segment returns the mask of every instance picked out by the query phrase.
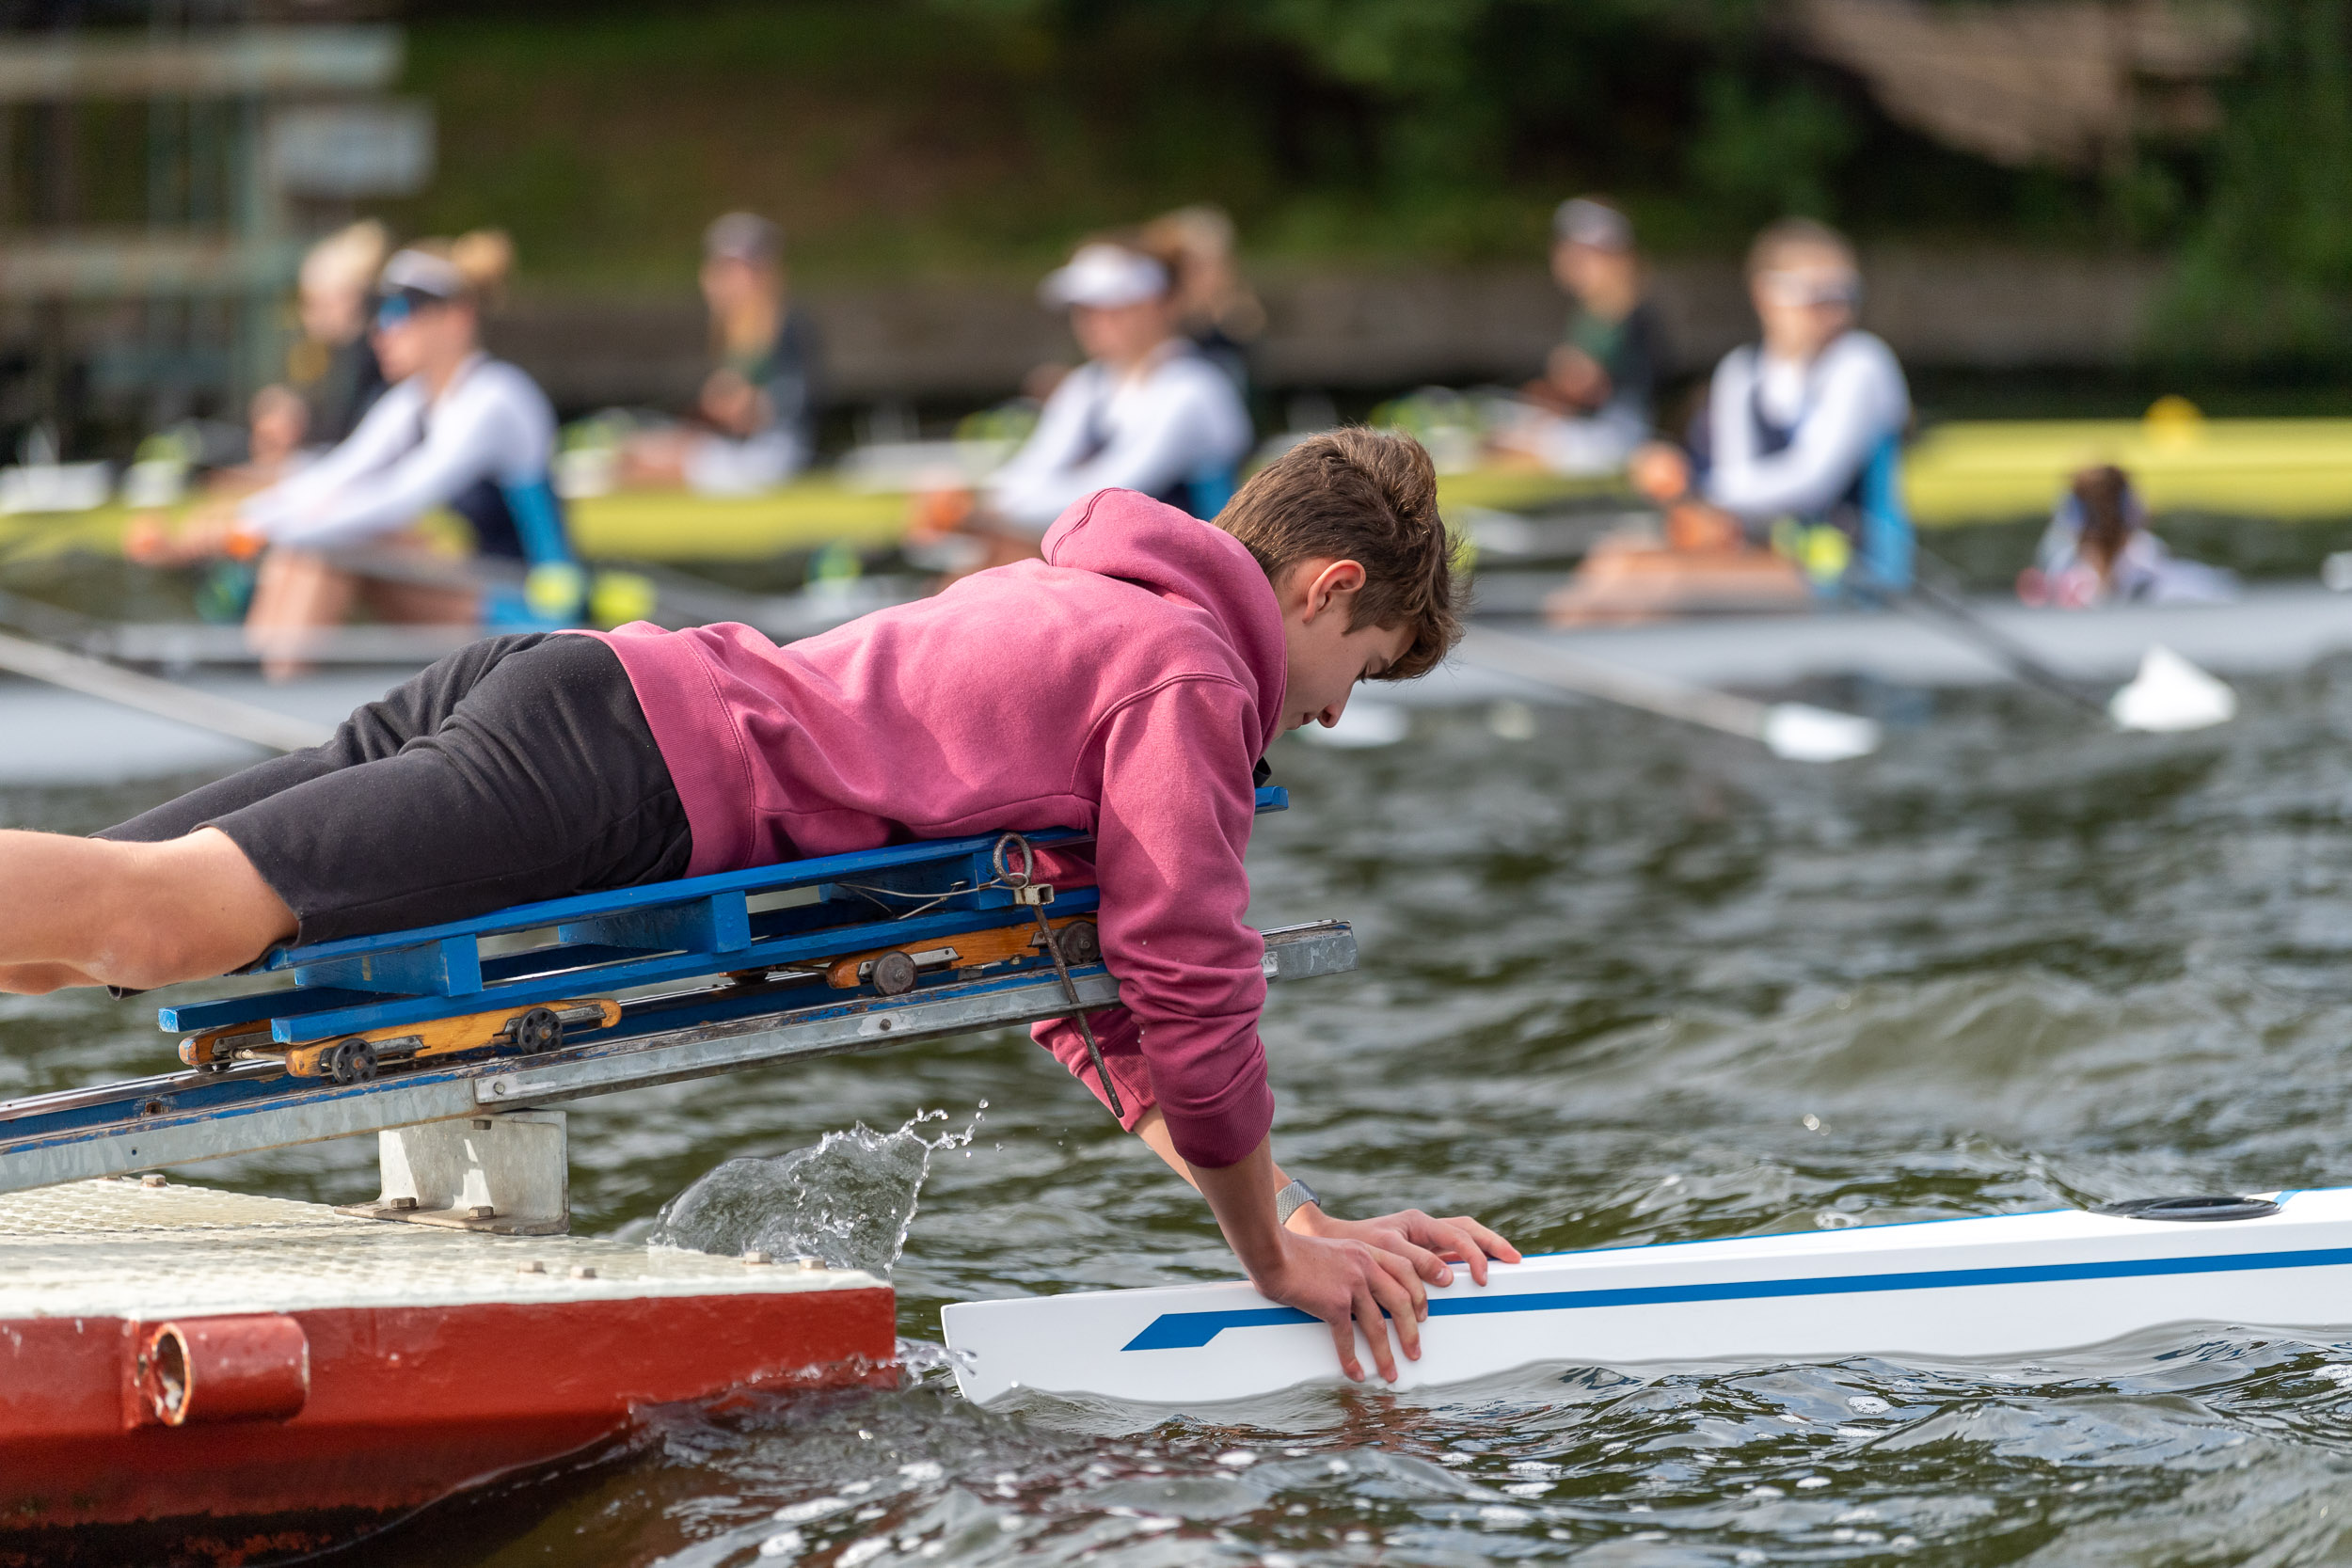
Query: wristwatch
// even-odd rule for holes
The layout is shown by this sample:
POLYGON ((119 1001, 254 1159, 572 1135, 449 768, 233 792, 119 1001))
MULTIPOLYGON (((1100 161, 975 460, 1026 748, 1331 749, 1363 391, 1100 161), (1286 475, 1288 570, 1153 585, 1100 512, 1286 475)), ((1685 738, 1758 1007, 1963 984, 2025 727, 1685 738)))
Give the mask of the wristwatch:
POLYGON ((1276 1209, 1278 1224, 1286 1225, 1289 1218, 1301 1207, 1311 1204, 1320 1207, 1322 1203, 1321 1196, 1303 1180, 1294 1179, 1276 1195, 1276 1209))

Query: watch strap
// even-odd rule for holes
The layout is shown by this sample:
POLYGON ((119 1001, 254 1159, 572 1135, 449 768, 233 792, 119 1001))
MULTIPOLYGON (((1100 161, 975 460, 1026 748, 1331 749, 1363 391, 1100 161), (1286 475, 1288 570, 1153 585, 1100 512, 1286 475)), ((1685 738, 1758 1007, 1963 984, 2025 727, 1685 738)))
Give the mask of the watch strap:
POLYGON ((1321 1206, 1320 1195, 1303 1180, 1294 1179, 1276 1195, 1276 1209, 1278 1223, 1286 1225, 1289 1218, 1300 1208, 1310 1204, 1321 1206))

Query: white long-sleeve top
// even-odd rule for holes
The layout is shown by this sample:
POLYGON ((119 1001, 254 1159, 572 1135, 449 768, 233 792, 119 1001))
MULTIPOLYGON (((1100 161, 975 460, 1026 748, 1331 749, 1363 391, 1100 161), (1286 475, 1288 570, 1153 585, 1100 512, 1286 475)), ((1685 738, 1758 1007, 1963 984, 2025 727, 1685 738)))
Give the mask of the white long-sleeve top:
POLYGON ((1048 400, 1029 440, 987 483, 988 498, 995 510, 1009 520, 1041 531, 1071 504, 1104 487, 1121 487, 1157 496, 1204 474, 1232 467, 1248 451, 1254 431, 1232 380, 1183 339, 1167 343, 1138 373, 1124 377, 1100 361, 1091 361, 1068 375, 1048 400))
POLYGON ((277 543, 316 548, 346 545, 402 528, 486 477, 503 486, 523 485, 547 476, 555 437, 554 411, 532 377, 514 366, 478 354, 464 362, 437 400, 430 397, 421 377, 411 377, 388 389, 342 443, 290 478, 244 500, 240 520, 277 543))
POLYGON ((2130 527, 2122 546, 2105 576, 2082 555, 2083 511, 2079 502, 2070 496, 2060 503, 2038 545, 2036 566, 2020 584, 2021 597, 2033 604, 2069 609, 2087 608, 2112 601, 2165 604, 2230 602, 2240 595, 2239 578, 2227 570, 2175 557, 2148 527, 2141 504, 2134 494, 2127 497, 2130 527))
POLYGON ((1828 509, 1848 490, 1881 442, 1902 428, 1911 412, 1907 385, 1891 349, 1873 334, 1852 329, 1833 342, 1809 363, 1771 357, 1752 344, 1726 354, 1712 378, 1709 398, 1710 466, 1705 487, 1708 500, 1750 521, 1817 515, 1828 509), (1788 444, 1773 453, 1763 451, 1757 415, 1792 435, 1788 444))

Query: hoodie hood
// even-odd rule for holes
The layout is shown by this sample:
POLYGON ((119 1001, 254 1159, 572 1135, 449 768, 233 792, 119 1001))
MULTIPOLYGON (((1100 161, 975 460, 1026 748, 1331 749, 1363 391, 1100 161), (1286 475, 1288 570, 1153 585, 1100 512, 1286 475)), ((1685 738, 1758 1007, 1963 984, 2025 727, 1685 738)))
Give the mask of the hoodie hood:
POLYGON ((1218 625, 1255 682, 1263 754, 1279 734, 1287 675, 1287 648, 1279 599, 1256 559, 1231 533, 1132 490, 1109 488, 1072 506, 1044 534, 1041 548, 1046 563, 1124 580, 1158 595, 1198 607, 1218 625))

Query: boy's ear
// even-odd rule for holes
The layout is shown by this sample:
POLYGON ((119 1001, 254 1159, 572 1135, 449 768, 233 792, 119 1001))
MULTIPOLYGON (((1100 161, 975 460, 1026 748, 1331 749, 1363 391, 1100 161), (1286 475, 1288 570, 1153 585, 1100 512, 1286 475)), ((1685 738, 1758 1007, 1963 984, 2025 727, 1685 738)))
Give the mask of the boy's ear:
POLYGON ((1310 619, 1328 606, 1335 595, 1359 592, 1367 581, 1367 573, 1360 563, 1351 560, 1311 559, 1294 567, 1291 581, 1291 593, 1299 598, 1306 617, 1310 619))

